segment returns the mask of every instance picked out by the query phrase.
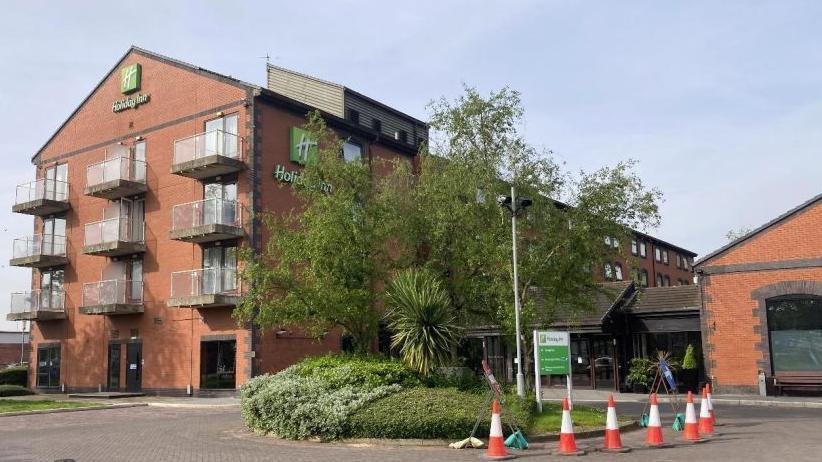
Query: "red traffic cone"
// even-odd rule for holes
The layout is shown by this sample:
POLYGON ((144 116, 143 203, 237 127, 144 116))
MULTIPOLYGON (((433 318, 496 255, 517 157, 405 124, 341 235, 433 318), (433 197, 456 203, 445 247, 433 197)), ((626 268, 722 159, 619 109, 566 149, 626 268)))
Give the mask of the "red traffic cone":
POLYGON ((713 422, 710 415, 709 408, 709 402, 707 396, 707 386, 702 391, 702 397, 700 409, 700 413, 698 429, 699 433, 706 436, 711 436, 714 432, 713 422))
POLYGON ((492 405, 492 415, 488 447, 486 453, 483 458, 490 460, 503 460, 515 458, 515 456, 509 453, 506 448, 505 449, 500 414, 500 406, 498 400, 494 399, 492 405))
POLYGON ((650 399, 650 407, 649 418, 646 437, 646 446, 650 448, 660 448, 669 447, 671 446, 664 443, 658 404, 656 393, 652 393, 650 399))
POLYGON ((574 429, 569 407, 569 402, 567 398, 564 398, 560 434, 560 441, 558 455, 582 455, 586 452, 577 448, 575 441, 574 429))
POLYGON ((706 386, 707 394, 708 408, 712 423, 715 427, 717 425, 715 413, 714 408, 712 402, 712 388, 709 382, 706 386))
POLYGON ((689 390, 688 394, 686 408, 684 431, 683 437, 686 441, 695 443, 704 441, 699 434, 698 423, 694 406, 693 395, 689 390))
POLYGON ((628 452, 632 449, 622 446, 621 439, 613 396, 612 393, 609 397, 607 411, 604 446, 602 451, 607 452, 617 452, 621 453, 628 452))

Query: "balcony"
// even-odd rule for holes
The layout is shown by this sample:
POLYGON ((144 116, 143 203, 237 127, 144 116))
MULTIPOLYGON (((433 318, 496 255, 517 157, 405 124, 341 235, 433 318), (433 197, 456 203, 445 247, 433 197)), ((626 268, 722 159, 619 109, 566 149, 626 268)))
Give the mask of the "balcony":
POLYGON ((146 180, 146 162, 127 157, 116 157, 87 166, 86 179, 86 186, 84 190, 85 195, 113 200, 123 197, 139 194, 147 191, 146 180))
POLYGON ((10 312, 7 316, 7 320, 12 321, 44 321, 64 319, 66 318, 64 306, 64 294, 63 290, 52 289, 48 290, 34 290, 30 292, 19 292, 11 294, 11 303, 10 312))
POLYGON ((235 201, 216 199, 212 198, 174 206, 172 212, 172 228, 169 238, 189 242, 202 243, 240 238, 245 234, 242 225, 242 206, 235 201))
POLYGON ((237 172, 244 169, 245 165, 242 159, 242 145, 241 138, 237 135, 218 130, 213 130, 175 141, 171 173, 197 179, 202 179, 237 172))
POLYGON ((108 280, 84 284, 82 302, 80 309, 81 314, 96 315, 118 315, 142 313, 144 309, 143 300, 143 282, 120 279, 108 280))
POLYGON ((62 236, 48 234, 46 235, 36 235, 13 240, 13 253, 9 265, 14 266, 36 268, 44 268, 60 266, 67 264, 66 250, 66 237, 62 236))
POLYGON ((92 255, 113 257, 145 252, 146 248, 144 240, 144 222, 124 217, 117 217, 86 224, 84 232, 85 238, 82 253, 92 255))
POLYGON ((16 189, 16 193, 15 202, 12 209, 13 212, 39 216, 46 216, 67 211, 70 207, 69 200, 69 187, 68 182, 51 179, 40 179, 29 183, 18 185, 16 189))
POLYGON ((167 307, 194 307, 201 308, 234 307, 239 303, 240 299, 237 270, 232 268, 207 268, 183 271, 172 273, 171 278, 171 296, 167 301, 167 307))

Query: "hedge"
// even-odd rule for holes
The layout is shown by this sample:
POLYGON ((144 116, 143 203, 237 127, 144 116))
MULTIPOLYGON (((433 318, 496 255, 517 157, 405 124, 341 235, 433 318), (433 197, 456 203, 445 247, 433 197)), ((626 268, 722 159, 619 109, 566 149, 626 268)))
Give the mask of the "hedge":
POLYGON ((294 371, 301 377, 310 377, 334 388, 349 386, 374 388, 380 386, 397 384, 406 387, 420 386, 421 380, 418 374, 405 366, 402 362, 394 359, 388 359, 376 356, 330 355, 308 358, 294 365, 294 371))
POLYGON ((21 396, 34 394, 32 391, 24 387, 16 385, 10 385, 4 384, 0 386, 0 397, 21 396))
POLYGON ((27 385, 28 368, 18 366, 4 369, 0 369, 0 385, 17 385, 23 387, 27 385))
MULTIPOLYGON (((372 402, 361 407, 352 414, 349 423, 348 436, 362 438, 427 438, 460 439, 468 437, 475 424, 479 410, 486 406, 485 395, 460 391, 454 388, 412 388, 372 402)), ((507 405, 503 408, 503 423, 505 434, 509 431, 508 423, 524 428, 528 427, 533 409, 529 401, 512 396, 506 398, 507 405)), ((487 431, 490 426, 490 406, 480 423, 479 432, 487 431)))

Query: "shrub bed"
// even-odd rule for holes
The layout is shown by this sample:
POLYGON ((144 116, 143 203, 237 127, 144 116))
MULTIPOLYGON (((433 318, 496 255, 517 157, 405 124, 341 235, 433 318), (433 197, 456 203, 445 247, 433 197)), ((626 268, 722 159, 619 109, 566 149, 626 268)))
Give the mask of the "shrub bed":
POLYGON ((0 369, 0 385, 15 385, 23 387, 27 386, 27 381, 28 369, 25 367, 10 367, 12 368, 0 369))
MULTIPOLYGON (((486 406, 484 394, 465 392, 452 388, 412 388, 366 404, 352 414, 350 419, 348 436, 364 438, 429 438, 460 439, 468 437, 475 424, 479 410, 486 406)), ((506 428, 509 422, 524 429, 529 425, 533 409, 530 402, 514 397, 507 397, 507 404, 504 408, 503 421, 506 428)), ((486 413, 479 426, 479 435, 490 427, 490 413, 486 413)))
POLYGON ((34 394, 32 391, 22 386, 16 385, 10 385, 4 384, 0 386, 0 397, 22 396, 26 395, 30 395, 34 394))

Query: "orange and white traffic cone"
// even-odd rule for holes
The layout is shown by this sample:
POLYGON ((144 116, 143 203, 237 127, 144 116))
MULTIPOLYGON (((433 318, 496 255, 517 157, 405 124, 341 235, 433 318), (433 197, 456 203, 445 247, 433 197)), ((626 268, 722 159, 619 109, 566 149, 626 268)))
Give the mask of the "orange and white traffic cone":
POLYGON ((629 452, 632 448, 623 447, 621 440, 613 395, 609 395, 607 411, 604 446, 602 451, 607 452, 616 452, 620 453, 629 452))
POLYGON ((710 384, 706 384, 707 396, 708 405, 709 413, 711 417, 712 423, 715 426, 717 426, 715 413, 713 405, 712 396, 712 388, 710 384))
POLYGON ((558 455, 584 455, 585 451, 577 448, 575 441, 574 429, 569 407, 569 402, 567 398, 564 398, 560 433, 560 439, 558 455))
POLYGON ((713 422, 710 415, 709 408, 709 402, 707 398, 707 386, 702 391, 702 397, 700 409, 700 413, 698 429, 699 433, 706 436, 712 436, 714 432, 713 422))
POLYGON ((506 448, 505 449, 500 414, 500 406, 498 400, 494 399, 492 405, 492 415, 488 447, 486 453, 482 458, 489 460, 505 460, 515 458, 515 456, 509 453, 506 448))
POLYGON ((671 446, 664 443, 657 397, 656 393, 652 393, 650 399, 650 408, 646 439, 646 446, 650 448, 660 448, 669 447, 671 446))
POLYGON ((702 442, 704 441, 700 436, 698 427, 699 427, 694 406, 693 395, 689 390, 687 399, 685 419, 684 430, 683 436, 686 441, 694 443, 702 442))

